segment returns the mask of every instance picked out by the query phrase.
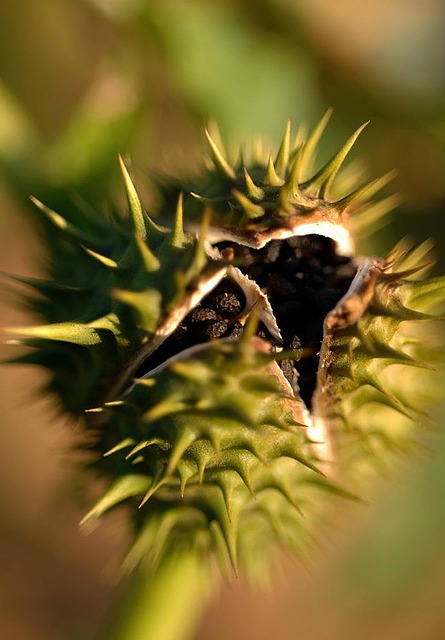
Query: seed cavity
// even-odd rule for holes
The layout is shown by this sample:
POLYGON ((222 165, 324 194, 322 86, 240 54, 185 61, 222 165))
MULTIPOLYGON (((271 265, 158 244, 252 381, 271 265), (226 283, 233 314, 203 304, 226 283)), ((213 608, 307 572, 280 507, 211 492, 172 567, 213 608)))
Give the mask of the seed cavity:
POLYGON ((248 306, 246 292, 249 281, 253 281, 261 289, 269 304, 281 336, 264 321, 259 324, 257 335, 271 343, 274 349, 292 350, 294 356, 280 361, 281 369, 294 390, 310 410, 316 385, 320 350, 323 338, 323 326, 326 316, 347 292, 357 271, 357 265, 352 258, 337 254, 335 241, 315 234, 272 241, 259 250, 230 241, 219 242, 215 246, 221 255, 234 260, 240 272, 249 279, 243 282, 241 277, 226 276, 182 321, 176 329, 142 365, 136 375, 142 376, 184 350, 199 344, 224 338, 236 339, 242 334, 248 306))
POLYGON ((221 252, 232 250, 239 269, 247 276, 255 281, 266 295, 271 306, 283 339, 283 349, 295 350, 295 358, 282 361, 280 366, 295 392, 298 392, 308 408, 311 408, 319 361, 319 353, 323 337, 323 324, 326 316, 347 292, 356 273, 357 267, 353 259, 337 253, 336 244, 332 239, 312 234, 307 236, 297 236, 282 240, 274 240, 261 249, 255 249, 230 242, 224 242, 217 245, 221 252))

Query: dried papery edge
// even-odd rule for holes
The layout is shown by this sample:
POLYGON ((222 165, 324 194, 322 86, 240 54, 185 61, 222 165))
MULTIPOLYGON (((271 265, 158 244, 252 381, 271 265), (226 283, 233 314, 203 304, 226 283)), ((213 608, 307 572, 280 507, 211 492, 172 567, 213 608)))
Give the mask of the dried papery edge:
MULTIPOLYGON (((295 398, 298 408, 296 420, 307 427, 307 436, 312 450, 323 466, 325 471, 332 466, 333 456, 332 438, 329 430, 326 409, 323 403, 330 402, 323 373, 326 359, 329 355, 326 341, 329 337, 329 332, 342 315, 346 314, 352 302, 354 308, 350 322, 356 321, 365 310, 373 294, 373 289, 369 282, 370 278, 375 280, 373 266, 378 264, 383 269, 384 261, 372 259, 357 259, 359 267, 349 290, 325 319, 322 343, 312 412, 308 409, 298 393, 294 391, 277 363, 270 363, 274 374, 287 393, 295 398)), ((131 377, 139 367, 176 329, 188 313, 226 277, 238 285, 246 297, 246 305, 240 320, 243 324, 252 312, 259 317, 275 340, 282 342, 281 333, 268 298, 259 285, 231 264, 223 267, 210 276, 202 277, 196 288, 166 318, 144 349, 140 351, 124 373, 110 396, 110 400, 132 389, 131 377)), ((211 261, 218 261, 222 257, 214 244, 227 240, 259 250, 273 240, 285 240, 289 238, 314 234, 331 239, 336 243, 336 252, 340 255, 352 256, 354 246, 350 232, 345 226, 325 219, 327 214, 317 210, 315 222, 296 221, 291 215, 288 219, 289 226, 269 230, 266 234, 256 230, 253 235, 231 233, 224 229, 211 228, 206 239, 206 252, 211 261)), ((209 343, 200 343, 179 352, 144 375, 143 379, 154 375, 173 362, 189 358, 209 347, 209 343)))
POLYGON ((324 325, 323 345, 325 345, 330 334, 337 329, 344 328, 356 322, 363 314, 366 310, 374 295, 375 290, 375 286, 378 276, 382 274, 387 266, 386 260, 379 258, 355 258, 358 265, 357 272, 346 294, 342 297, 333 310, 328 313, 324 325))
POLYGON ((227 271, 227 276, 241 288, 246 297, 246 304, 243 316, 245 320, 252 312, 258 316, 260 320, 264 323, 269 332, 277 341, 282 342, 282 336, 275 317, 272 308, 268 299, 256 282, 246 276, 237 268, 230 266, 227 271))
POLYGON ((300 424, 309 428, 311 426, 312 420, 310 413, 303 400, 295 395, 294 390, 276 361, 272 361, 267 368, 268 372, 274 375, 282 386, 285 391, 289 395, 289 399, 285 398, 283 400, 283 405, 292 410, 294 419, 300 424))
POLYGON ((356 323, 366 311, 374 296, 376 282, 388 267, 388 262, 382 258, 357 258, 359 266, 356 274, 347 292, 325 318, 322 345, 319 356, 319 365, 317 373, 317 382, 313 397, 313 410, 310 417, 311 423, 308 430, 308 434, 311 439, 317 440, 316 448, 321 459, 325 461, 334 462, 332 424, 328 417, 335 399, 333 392, 333 383, 329 376, 329 368, 333 358, 332 347, 336 331, 356 323))
POLYGON ((128 384, 134 374, 140 366, 152 353, 158 349, 169 336, 174 332, 185 316, 199 304, 201 300, 217 286, 227 273, 227 267, 223 266, 214 273, 206 277, 202 277, 195 289, 187 295, 181 303, 168 313, 166 318, 157 329, 153 336, 139 352, 124 371, 110 394, 110 399, 116 398, 125 389, 125 385, 128 384))
MULTIPOLYGON (((170 324, 168 328, 168 332, 156 334, 158 341, 146 357, 152 354, 174 331, 189 312, 198 305, 200 301, 218 285, 222 280, 226 276, 241 288, 246 297, 246 305, 240 320, 244 324, 251 314, 256 315, 264 324, 274 339, 281 342, 282 338, 270 304, 266 296, 255 282, 246 276, 237 268, 229 266, 226 273, 210 287, 213 281, 207 281, 205 286, 198 288, 187 301, 187 305, 181 306, 181 313, 177 313, 179 308, 175 310, 175 315, 170 315, 170 324)), ((203 342, 184 349, 143 375, 142 378, 148 378, 158 373, 171 363, 191 357, 209 347, 210 342, 203 342)), ((217 342, 233 342, 234 338, 222 338, 217 342)), ((126 395, 133 385, 124 391, 126 395)))
POLYGON ((208 234, 209 241, 213 244, 225 241, 233 241, 240 245, 247 246, 254 249, 261 249, 273 240, 283 240, 298 236, 303 236, 315 234, 331 239, 336 242, 338 255, 349 256, 353 256, 355 248, 350 231, 344 226, 337 222, 321 219, 317 219, 311 222, 304 222, 300 221, 292 223, 292 218, 288 228, 282 226, 263 232, 260 230, 256 230, 249 233, 241 233, 231 232, 225 229, 210 228, 208 234))

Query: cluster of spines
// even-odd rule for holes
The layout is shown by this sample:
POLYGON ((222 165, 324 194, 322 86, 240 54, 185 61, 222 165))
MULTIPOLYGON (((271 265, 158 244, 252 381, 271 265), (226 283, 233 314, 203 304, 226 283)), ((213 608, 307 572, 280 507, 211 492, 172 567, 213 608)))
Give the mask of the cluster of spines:
MULTIPOLYGON (((47 366, 53 374, 52 388, 60 394, 64 408, 77 414, 114 393, 117 388, 128 382, 138 364, 156 345, 155 332, 169 321, 169 314, 175 314, 201 282, 223 273, 224 267, 221 263, 210 262, 204 249, 208 219, 204 217, 199 234, 184 232, 182 195, 178 200, 172 228, 159 227, 144 211, 127 169, 121 161, 130 214, 117 230, 111 223, 106 233, 100 220, 97 225, 97 235, 87 234, 35 199, 35 203, 53 225, 52 234, 58 243, 73 249, 75 259, 66 270, 68 283, 18 278, 45 299, 32 298, 31 305, 46 316, 50 323, 31 327, 15 328, 14 332, 24 337, 22 343, 36 350, 14 360, 23 363, 47 366), (56 309, 61 306, 70 311, 70 318, 59 321, 56 309), (76 388, 76 394, 71 394, 71 388, 76 388), (77 278, 78 287, 71 282, 77 278)), ((67 250, 66 261, 72 260, 72 254, 67 250)))
MULTIPOLYGON (((100 404, 90 417, 92 427, 101 433, 95 449, 104 457, 97 463, 115 482, 89 515, 97 516, 123 501, 135 501, 138 536, 131 558, 138 559, 150 549, 152 555, 180 541, 215 548, 222 559, 228 555, 235 566, 238 546, 246 548, 246 562, 255 545, 262 545, 261 526, 268 544, 275 537, 297 547, 303 530, 298 508, 310 512, 320 499, 309 500, 309 486, 333 487, 316 470, 316 461, 301 424, 290 414, 289 403, 296 403, 266 369, 275 363, 247 347, 249 332, 241 342, 212 344, 170 364, 149 379, 137 380, 134 387, 121 397, 138 365, 160 344, 169 321, 173 329, 188 295, 225 274, 225 265, 209 259, 205 247, 209 218, 205 214, 198 234, 183 231, 183 196, 178 199, 172 228, 159 227, 145 212, 126 168, 122 167, 130 214, 129 219, 88 220, 97 232, 93 234, 78 228, 40 203, 36 202, 54 228, 58 283, 20 279, 49 300, 32 302, 50 324, 17 330, 35 351, 16 360, 43 365, 53 373, 53 385, 66 409, 76 413, 100 404)), ((340 425, 333 439, 352 431, 358 444, 369 444, 369 435, 357 422, 356 413, 371 396, 378 407, 390 407, 410 418, 414 413, 380 381, 388 364, 419 365, 404 349, 406 340, 400 328, 405 321, 427 319, 426 308, 443 293, 444 280, 416 281, 411 277, 424 271, 420 255, 413 252, 395 261, 391 259, 379 270, 371 299, 359 321, 331 333, 327 373, 329 394, 324 417, 340 425)), ((343 225, 343 213, 373 195, 389 177, 363 185, 344 197, 330 200, 334 178, 364 126, 360 127, 328 163, 308 179, 311 157, 329 117, 328 113, 305 142, 298 142, 292 150, 289 123, 275 160, 255 158, 250 171, 243 163, 232 167, 220 145, 207 135, 213 166, 201 186, 191 187, 212 217, 212 225, 237 234, 260 223, 267 234, 268 222, 278 225, 294 215, 303 216, 318 211, 321 217, 343 225)), ((184 203, 189 222, 203 213, 189 199, 184 203)), ((377 207, 372 215, 380 215, 385 207, 377 207)))
MULTIPOLYGON (((255 151, 251 170, 246 166, 242 157, 239 163, 231 164, 223 147, 218 132, 213 137, 207 129, 206 134, 212 167, 200 187, 194 186, 191 194, 206 208, 212 210, 212 222, 217 226, 244 230, 258 223, 270 222, 270 218, 274 217, 274 225, 296 215, 303 220, 320 209, 320 219, 341 224, 343 212, 357 207, 361 202, 372 197, 394 176, 393 172, 362 185, 340 198, 330 200, 334 182, 346 158, 360 134, 368 123, 361 125, 350 137, 337 153, 309 178, 315 150, 331 115, 329 110, 305 141, 299 132, 294 145, 291 136, 291 125, 289 120, 275 160, 270 153, 267 160, 255 151)), ((189 208, 192 215, 196 210, 189 200, 189 208)))
MULTIPOLYGON (((159 526, 161 536, 167 519, 173 544, 193 544, 199 532, 203 540, 207 535, 207 551, 215 546, 221 561, 228 555, 235 570, 238 562, 238 541, 245 536, 245 524, 252 516, 261 521, 260 531, 273 538, 271 527, 280 531, 281 541, 287 529, 285 544, 298 544, 305 526, 301 516, 301 506, 306 511, 308 493, 316 487, 329 486, 331 490, 342 491, 328 482, 318 470, 302 423, 298 419, 300 405, 277 375, 276 356, 264 352, 261 339, 253 339, 249 328, 238 342, 219 341, 196 350, 188 359, 175 359, 151 377, 136 380, 135 385, 117 402, 111 402, 95 410, 107 414, 107 434, 102 445, 111 446, 105 453, 104 466, 115 479, 108 492, 85 518, 98 517, 113 506, 131 498, 136 500, 140 509, 140 538, 151 537, 159 526), (283 523, 288 516, 293 522, 290 532, 283 523), (173 513, 181 514, 175 523, 173 513)), ((151 551, 137 541, 136 546, 145 555, 151 551)))
MULTIPOLYGON (((341 450, 359 461, 366 459, 374 466, 391 466, 390 453, 411 450, 418 440, 409 426, 428 423, 432 420, 422 410, 422 388, 427 383, 424 376, 416 373, 417 384, 409 384, 408 369, 416 368, 432 374, 430 365, 422 360, 431 356, 425 343, 426 332, 421 328, 425 321, 436 321, 441 318, 431 311, 444 299, 445 279, 415 280, 431 268, 432 263, 429 257, 431 246, 429 241, 414 250, 402 242, 385 260, 375 261, 372 268, 372 293, 359 319, 343 327, 334 324, 326 329, 324 350, 321 354, 323 383, 327 393, 318 400, 325 405, 322 410, 326 419, 332 421, 334 437, 337 441, 341 465, 341 450), (391 365, 402 365, 403 369, 390 369, 391 365), (418 334, 416 340, 413 330, 418 334)), ((430 375, 430 386, 435 387, 430 375)))

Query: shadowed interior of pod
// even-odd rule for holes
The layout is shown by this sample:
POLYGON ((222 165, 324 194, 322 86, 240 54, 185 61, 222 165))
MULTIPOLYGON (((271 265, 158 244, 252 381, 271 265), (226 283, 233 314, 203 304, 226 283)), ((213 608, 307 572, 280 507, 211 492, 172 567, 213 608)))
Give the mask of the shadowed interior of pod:
MULTIPOLYGON (((216 246, 224 258, 235 263, 242 273, 255 282, 267 296, 282 336, 282 343, 271 335, 264 323, 259 324, 257 334, 276 347, 294 351, 294 357, 279 362, 283 372, 294 390, 310 409, 316 382, 320 348, 323 336, 323 323, 326 316, 346 293, 356 273, 356 265, 354 259, 336 253, 336 243, 329 238, 317 235, 307 235, 272 241, 259 250, 229 241, 220 242, 216 246)), ((237 338, 242 334, 245 317, 246 296, 239 284, 226 276, 183 320, 176 329, 155 352, 146 359, 137 372, 137 377, 143 376, 172 357, 192 346, 221 338, 237 338)))

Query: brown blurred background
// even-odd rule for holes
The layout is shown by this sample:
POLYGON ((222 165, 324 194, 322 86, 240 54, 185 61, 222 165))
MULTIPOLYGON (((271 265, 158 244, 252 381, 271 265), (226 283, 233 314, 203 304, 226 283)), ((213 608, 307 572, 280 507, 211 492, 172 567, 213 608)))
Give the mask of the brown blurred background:
MULTIPOLYGON (((116 154, 128 154, 147 203, 156 202, 149 181, 153 171, 181 172, 194 168, 202 146, 202 127, 210 116, 216 119, 225 136, 237 142, 258 133, 275 146, 288 118, 313 125, 330 105, 336 110, 321 150, 326 157, 361 121, 373 120, 357 147, 372 177, 399 168, 394 187, 404 200, 388 225, 363 244, 367 251, 384 252, 407 233, 419 241, 434 235, 438 246, 439 270, 444 271, 445 210, 445 5, 439 0, 376 0, 363 2, 314 0, 80 0, 0 0, 0 269, 12 273, 37 276, 45 268, 35 215, 27 197, 32 193, 59 211, 72 211, 75 196, 97 203, 120 190, 116 154)), ((430 443, 431 455, 404 464, 396 479, 381 484, 370 507, 341 507, 332 530, 323 532, 323 545, 306 567, 288 559, 278 568, 270 592, 252 592, 241 581, 224 589, 211 605, 195 640, 251 639, 364 640, 440 640, 445 637, 445 445, 439 436, 430 443)), ((7 640, 93 640, 100 638, 119 596, 114 580, 125 543, 125 515, 119 513, 87 536, 76 527, 82 513, 81 477, 69 454, 77 435, 76 426, 58 417, 53 401, 37 396, 44 376, 33 370, 6 367, 1 370, 0 457, 0 638, 7 640)), ((30 321, 11 288, 1 284, 1 325, 16 325, 30 321)), ((445 408, 434 408, 439 424, 445 422, 445 408)), ((12 357, 14 346, 3 346, 3 356, 12 357)))

